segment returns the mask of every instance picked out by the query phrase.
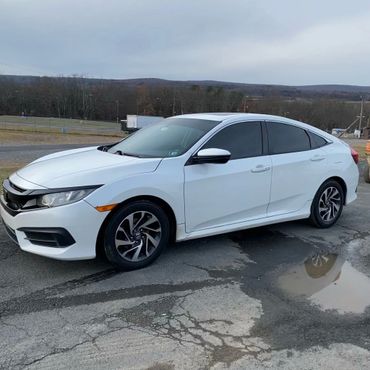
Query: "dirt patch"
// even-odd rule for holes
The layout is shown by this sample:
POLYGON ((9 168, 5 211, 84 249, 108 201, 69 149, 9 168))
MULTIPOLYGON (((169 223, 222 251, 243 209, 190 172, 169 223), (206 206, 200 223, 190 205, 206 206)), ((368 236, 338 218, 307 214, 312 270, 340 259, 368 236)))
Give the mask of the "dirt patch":
POLYGON ((366 142, 368 141, 361 139, 341 139, 344 141, 348 144, 359 153, 360 159, 365 159, 366 157, 365 152, 366 142))

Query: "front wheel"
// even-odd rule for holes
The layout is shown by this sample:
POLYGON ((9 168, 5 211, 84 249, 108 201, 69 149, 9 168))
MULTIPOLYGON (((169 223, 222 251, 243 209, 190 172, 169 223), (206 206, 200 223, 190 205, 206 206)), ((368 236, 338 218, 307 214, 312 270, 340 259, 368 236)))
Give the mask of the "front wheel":
POLYGON ((104 247, 107 258, 113 265, 123 270, 132 270, 142 268, 153 262, 161 253, 169 242, 170 234, 170 224, 167 216, 163 209, 150 201, 143 200, 133 202, 120 209, 114 214, 104 232, 104 247))
POLYGON ((310 219, 313 224, 317 227, 322 228, 326 228, 330 227, 336 223, 340 216, 342 212, 344 203, 344 195, 343 190, 341 186, 338 182, 333 180, 330 180, 321 185, 314 198, 311 208, 311 214, 310 219))

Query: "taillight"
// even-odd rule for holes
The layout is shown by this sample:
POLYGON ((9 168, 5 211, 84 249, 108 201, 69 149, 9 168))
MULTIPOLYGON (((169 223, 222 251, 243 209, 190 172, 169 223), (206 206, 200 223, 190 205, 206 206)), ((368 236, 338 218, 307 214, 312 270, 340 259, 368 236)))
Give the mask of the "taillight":
POLYGON ((352 148, 351 149, 351 154, 353 159, 356 164, 358 164, 359 160, 359 153, 355 150, 352 148))

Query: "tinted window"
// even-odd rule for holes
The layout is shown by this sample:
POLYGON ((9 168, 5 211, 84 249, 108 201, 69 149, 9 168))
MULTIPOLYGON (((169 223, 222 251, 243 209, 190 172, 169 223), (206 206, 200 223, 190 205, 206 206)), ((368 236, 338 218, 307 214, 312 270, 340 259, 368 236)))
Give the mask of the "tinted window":
POLYGON ((327 143, 327 141, 323 138, 311 132, 309 132, 309 134, 311 142, 311 148, 314 149, 319 148, 326 145, 327 143))
POLYGON ((305 130, 291 125, 286 124, 274 123, 268 123, 269 150, 271 154, 277 154, 295 152, 304 151, 310 149, 310 141, 308 135, 305 130))
POLYGON ((210 139, 202 148, 216 148, 228 150, 231 154, 231 159, 237 159, 262 155, 262 137, 261 126, 259 122, 248 122, 244 123, 240 123, 229 126, 223 129, 210 139))
POLYGON ((141 129, 119 143, 107 150, 112 153, 120 151, 124 154, 142 157, 173 157, 178 156, 184 153, 192 146, 203 136, 221 122, 200 119, 180 118, 169 118, 141 129))

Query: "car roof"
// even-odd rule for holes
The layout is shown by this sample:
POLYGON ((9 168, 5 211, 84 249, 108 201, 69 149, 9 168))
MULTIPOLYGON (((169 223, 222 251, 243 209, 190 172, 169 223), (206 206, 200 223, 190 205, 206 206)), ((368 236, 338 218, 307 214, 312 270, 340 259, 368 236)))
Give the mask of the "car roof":
POLYGON ((257 120, 275 120, 294 121, 284 117, 276 116, 272 115, 255 113, 244 113, 222 112, 218 112, 214 113, 202 113, 186 114, 173 117, 174 118, 180 118, 199 119, 217 121, 223 121, 231 119, 236 119, 257 120))
POLYGON ((186 114, 173 117, 174 118, 183 118, 196 119, 200 119, 218 121, 223 121, 230 118, 237 116, 243 117, 244 116, 250 118, 248 119, 252 119, 257 116, 261 116, 259 114, 241 113, 215 112, 217 113, 202 113, 186 114))
POLYGON ((291 124, 311 131, 316 133, 324 137, 330 141, 338 141, 338 139, 324 131, 316 127, 306 123, 285 117, 273 115, 254 113, 239 113, 218 112, 214 113, 204 113, 186 114, 173 117, 174 118, 180 118, 199 119, 222 122, 225 123, 232 123, 233 121, 237 122, 241 120, 252 121, 262 121, 266 120, 291 124))

